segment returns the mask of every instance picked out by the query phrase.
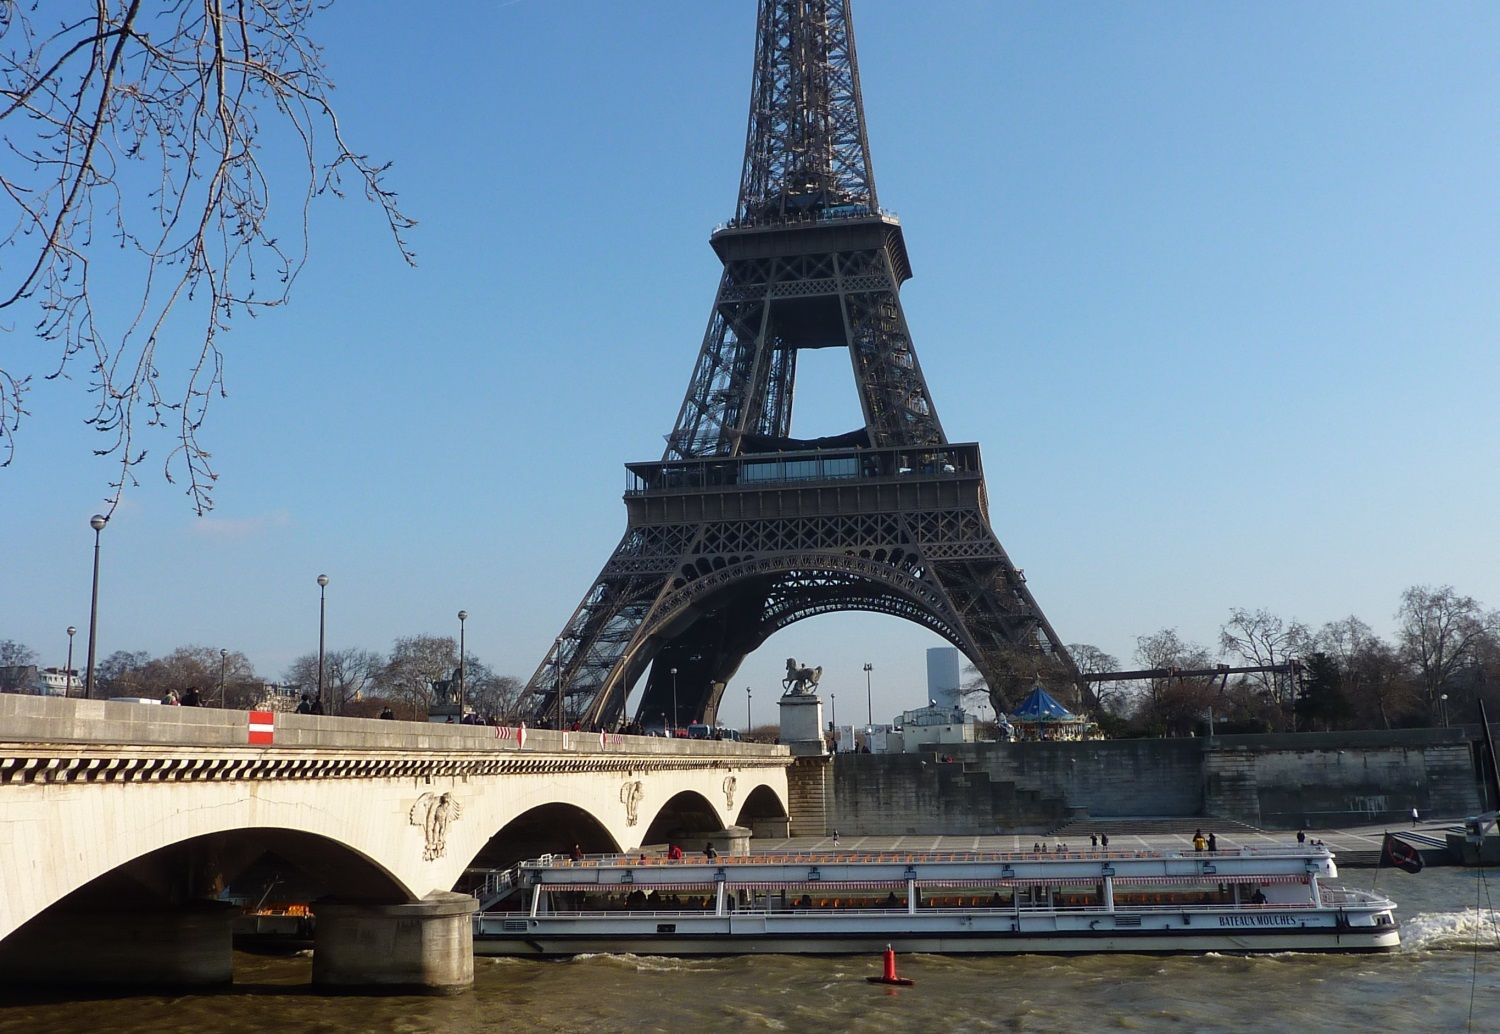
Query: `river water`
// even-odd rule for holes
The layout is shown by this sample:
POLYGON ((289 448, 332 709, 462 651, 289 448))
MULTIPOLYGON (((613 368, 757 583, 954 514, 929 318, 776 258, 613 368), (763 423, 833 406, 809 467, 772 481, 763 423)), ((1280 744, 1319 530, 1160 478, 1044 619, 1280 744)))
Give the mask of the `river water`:
POLYGON ((455 998, 322 996, 307 989, 311 959, 236 955, 236 986, 221 993, 172 997, 148 995, 79 1001, 44 1000, 0 1002, 0 1032, 251 1032, 255 1034, 385 1032, 397 1033, 555 1032, 918 1031, 1074 1032, 1078 1031, 1271 1032, 1378 1031, 1500 1031, 1500 935, 1491 906, 1500 904, 1500 873, 1442 867, 1414 876, 1386 870, 1345 870, 1341 884, 1354 887, 1376 886, 1398 901, 1404 948, 1389 955, 970 957, 907 956, 900 960, 901 974, 917 980, 912 989, 869 986, 863 977, 880 972, 879 957, 755 957, 685 960, 627 955, 583 957, 567 961, 477 960, 475 991, 455 998))

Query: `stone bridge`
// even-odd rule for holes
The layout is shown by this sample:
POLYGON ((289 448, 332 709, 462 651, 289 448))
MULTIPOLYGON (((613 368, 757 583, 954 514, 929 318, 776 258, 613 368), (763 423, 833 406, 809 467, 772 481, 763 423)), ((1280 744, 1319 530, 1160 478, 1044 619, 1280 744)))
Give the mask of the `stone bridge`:
POLYGON ((225 898, 270 893, 312 901, 316 919, 314 983, 333 986, 409 986, 437 990, 461 989, 471 983, 470 895, 456 893, 469 869, 501 866, 546 851, 627 851, 676 839, 692 850, 736 827, 785 836, 790 758, 785 748, 761 745, 277 714, 267 730, 247 712, 0 695, 0 981, 184 985, 225 982, 233 976, 229 927, 237 911, 225 898))

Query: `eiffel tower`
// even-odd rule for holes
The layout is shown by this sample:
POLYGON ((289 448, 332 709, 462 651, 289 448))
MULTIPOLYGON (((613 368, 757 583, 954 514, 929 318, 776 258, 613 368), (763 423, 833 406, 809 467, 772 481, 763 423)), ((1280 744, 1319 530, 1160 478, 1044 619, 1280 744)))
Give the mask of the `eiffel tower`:
POLYGON ((631 688, 650 670, 637 712, 643 720, 714 721, 724 687, 747 655, 777 630, 810 616, 853 609, 895 615, 927 627, 960 649, 993 687, 1017 687, 1036 679, 1082 686, 1078 670, 991 529, 978 444, 948 442, 917 360, 898 292, 911 273, 900 221, 880 208, 870 162, 849 0, 760 0, 747 143, 735 218, 710 238, 724 267, 706 334, 662 460, 627 464, 627 532, 523 692, 519 712, 533 720, 612 726, 623 719, 631 688), (790 436, 797 354, 814 347, 848 349, 865 426, 837 437, 803 441, 790 436))

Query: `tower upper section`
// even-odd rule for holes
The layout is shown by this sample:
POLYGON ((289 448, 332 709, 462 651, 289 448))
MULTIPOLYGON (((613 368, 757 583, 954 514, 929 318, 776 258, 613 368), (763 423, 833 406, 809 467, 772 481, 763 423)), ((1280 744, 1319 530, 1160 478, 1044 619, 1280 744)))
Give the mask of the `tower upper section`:
POLYGON ((862 207, 873 213, 879 207, 871 168, 849 0, 760 0, 755 61, 744 166, 736 214, 736 225, 753 226, 816 218, 823 213, 851 214, 862 207))

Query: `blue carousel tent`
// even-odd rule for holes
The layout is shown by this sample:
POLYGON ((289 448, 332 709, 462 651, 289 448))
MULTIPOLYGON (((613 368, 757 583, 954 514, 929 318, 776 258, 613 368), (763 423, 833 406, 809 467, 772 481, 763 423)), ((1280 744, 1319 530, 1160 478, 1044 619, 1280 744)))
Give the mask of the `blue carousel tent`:
POLYGON ((1054 698, 1038 684, 1008 716, 1012 725, 1011 738, 1023 740, 1083 740, 1100 738, 1098 725, 1086 717, 1072 712, 1054 698))
POLYGON ((1037 685, 1016 709, 1009 713, 1012 719, 1024 722, 1057 721, 1078 720, 1076 716, 1049 694, 1045 689, 1037 685))

